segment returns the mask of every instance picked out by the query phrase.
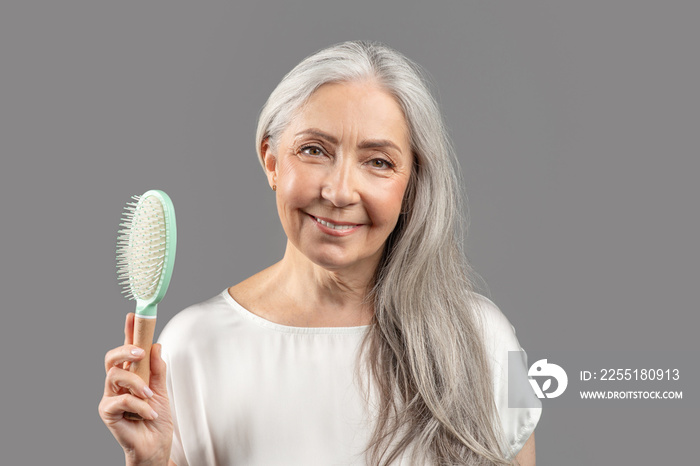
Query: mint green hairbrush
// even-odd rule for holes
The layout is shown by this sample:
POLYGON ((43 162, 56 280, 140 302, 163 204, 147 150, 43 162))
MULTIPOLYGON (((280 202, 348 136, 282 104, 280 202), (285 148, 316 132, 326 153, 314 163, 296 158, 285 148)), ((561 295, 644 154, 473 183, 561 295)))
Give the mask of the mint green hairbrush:
MULTIPOLYGON (((138 375, 148 384, 150 379, 150 355, 156 323, 157 305, 163 298, 168 288, 173 270, 176 248, 176 224, 173 204, 169 196, 161 190, 150 190, 139 196, 132 196, 133 202, 127 203, 119 232, 117 243, 117 264, 119 283, 125 288, 121 293, 136 301, 133 335, 133 344, 145 350, 145 355, 141 360, 131 364, 130 370, 138 375)), ((141 417, 133 413, 125 413, 126 418, 141 421, 141 417)))
POLYGON ((125 208, 124 217, 120 226, 124 227, 119 233, 117 253, 117 265, 120 282, 124 287, 123 293, 129 298, 137 300, 136 315, 143 317, 156 317, 157 305, 163 298, 168 288, 173 269, 176 249, 176 224, 173 204, 169 196, 161 190, 149 190, 141 196, 131 196, 137 202, 129 202, 125 208))

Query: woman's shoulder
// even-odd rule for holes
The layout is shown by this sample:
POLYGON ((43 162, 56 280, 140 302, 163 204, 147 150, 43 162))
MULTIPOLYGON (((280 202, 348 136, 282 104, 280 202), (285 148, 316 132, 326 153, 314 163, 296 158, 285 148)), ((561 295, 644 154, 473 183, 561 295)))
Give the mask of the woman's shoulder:
POLYGON ((221 319, 230 314, 230 305, 222 294, 227 290, 205 300, 189 306, 180 311, 170 319, 161 332, 159 342, 165 346, 185 340, 191 342, 211 336, 211 330, 217 327, 221 319))
POLYGON ((496 304, 488 298, 478 293, 473 293, 474 310, 482 327, 484 337, 487 348, 493 351, 498 348, 514 351, 522 350, 515 334, 515 329, 507 317, 496 304))

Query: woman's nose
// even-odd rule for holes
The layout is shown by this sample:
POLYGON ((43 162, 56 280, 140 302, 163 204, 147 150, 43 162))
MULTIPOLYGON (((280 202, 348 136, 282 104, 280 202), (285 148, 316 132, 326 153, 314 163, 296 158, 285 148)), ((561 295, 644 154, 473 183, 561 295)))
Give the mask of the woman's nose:
POLYGON ((341 207, 357 203, 360 199, 357 175, 355 169, 349 161, 344 161, 341 163, 334 164, 323 181, 321 189, 321 196, 332 203, 336 207, 341 207))

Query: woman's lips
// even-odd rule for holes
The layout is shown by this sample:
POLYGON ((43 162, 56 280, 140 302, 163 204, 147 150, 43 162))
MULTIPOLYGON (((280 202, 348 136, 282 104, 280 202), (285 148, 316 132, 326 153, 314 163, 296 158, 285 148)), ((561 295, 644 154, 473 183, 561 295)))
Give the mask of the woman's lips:
POLYGON ((362 225, 358 223, 346 222, 338 221, 324 217, 314 216, 310 214, 309 215, 316 219, 339 226, 349 226, 362 225))
POLYGON ((316 217, 310 214, 308 214, 312 219, 318 228, 325 233, 335 236, 346 236, 356 231, 364 225, 361 224, 342 222, 337 222, 320 217, 316 217))

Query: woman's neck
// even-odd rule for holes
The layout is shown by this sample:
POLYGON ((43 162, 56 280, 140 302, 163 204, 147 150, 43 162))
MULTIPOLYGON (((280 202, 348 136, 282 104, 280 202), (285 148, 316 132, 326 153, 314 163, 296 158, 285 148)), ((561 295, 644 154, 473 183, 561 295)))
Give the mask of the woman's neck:
MULTIPOLYGON (((367 294, 370 290, 376 265, 368 262, 337 270, 328 270, 312 262, 288 242, 283 259, 271 268, 271 277, 276 284, 275 292, 286 301, 300 318, 326 323, 355 321, 354 325, 365 325, 370 323, 372 315, 371 306, 366 303, 367 294)), ((349 326, 347 325, 319 325, 323 326, 349 326)))
POLYGON ((332 271, 323 268, 312 262, 292 245, 288 243, 283 259, 277 263, 233 287, 229 291, 233 298, 250 311, 268 320, 284 325, 303 327, 346 327, 366 325, 371 323, 373 315, 373 306, 365 301, 371 286, 375 266, 364 264, 332 271))

